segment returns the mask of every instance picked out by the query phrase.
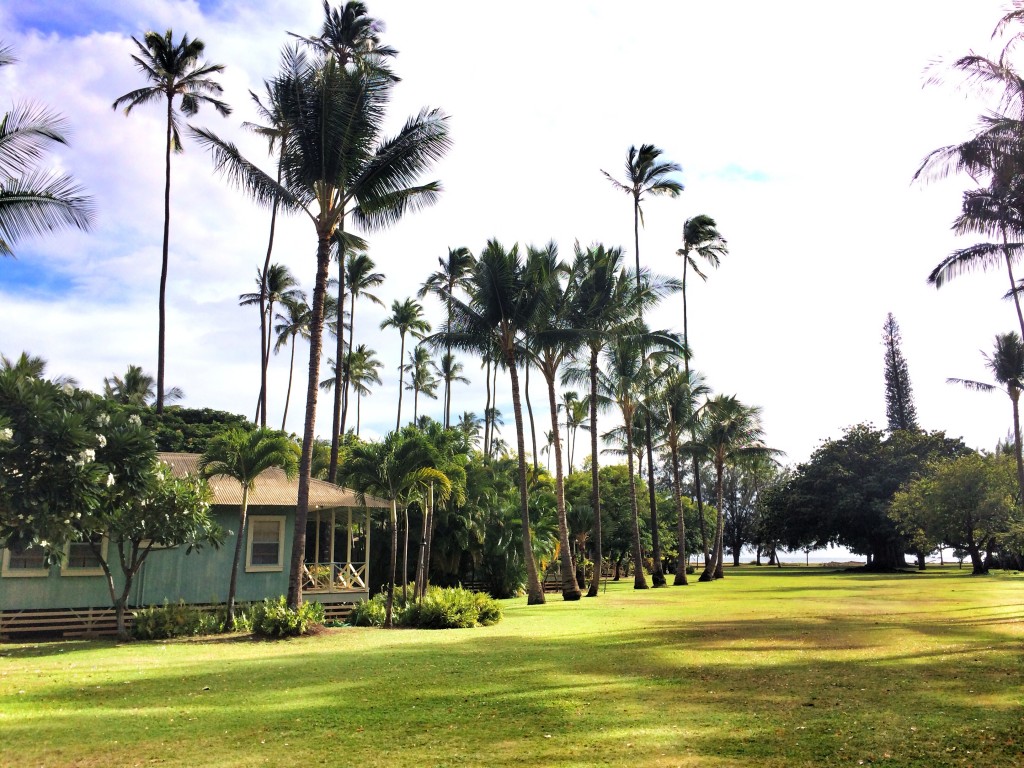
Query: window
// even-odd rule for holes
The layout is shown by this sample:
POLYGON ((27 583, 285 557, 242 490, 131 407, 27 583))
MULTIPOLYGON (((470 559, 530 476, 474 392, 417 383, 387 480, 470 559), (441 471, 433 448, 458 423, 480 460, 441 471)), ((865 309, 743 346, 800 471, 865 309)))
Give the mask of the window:
POLYGON ((285 518, 274 516, 259 516, 251 518, 248 523, 248 538, 246 572, 273 571, 283 571, 284 530, 285 518))
POLYGON ((100 534, 95 534, 91 541, 70 542, 65 548, 65 559, 62 565, 61 572, 63 576, 88 576, 103 575, 103 570, 100 563, 100 558, 94 550, 93 545, 98 547, 104 560, 107 554, 107 539, 100 534))
POLYGON ((45 562, 45 556, 44 549, 39 546, 30 546, 22 549, 8 550, 3 550, 2 567, 2 577, 45 577, 49 575, 49 569, 45 562))

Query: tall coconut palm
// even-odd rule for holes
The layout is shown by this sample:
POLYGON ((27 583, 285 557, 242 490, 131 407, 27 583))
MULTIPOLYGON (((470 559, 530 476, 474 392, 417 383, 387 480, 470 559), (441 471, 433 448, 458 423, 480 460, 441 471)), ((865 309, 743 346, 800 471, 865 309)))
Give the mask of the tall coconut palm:
MULTIPOLYGON (((87 230, 91 228, 94 216, 93 200, 71 176, 47 170, 38 166, 48 148, 53 144, 67 145, 68 124, 65 118, 41 105, 27 102, 16 104, 0 118, 0 256, 13 256, 13 246, 23 237, 71 227, 87 230)), ((9 47, 0 44, 0 67, 16 62, 9 47)))
POLYGON ((285 312, 276 314, 277 324, 273 327, 276 334, 275 354, 288 343, 291 347, 290 358, 289 375, 283 414, 281 430, 284 431, 286 422, 292 388, 295 356, 295 343, 298 336, 308 340, 310 336, 310 329, 311 311, 304 294, 298 296, 286 299, 283 303, 285 312))
MULTIPOLYGON (((349 401, 349 390, 354 351, 355 307, 356 299, 361 296, 380 306, 384 306, 383 302, 370 291, 383 283, 386 275, 374 271, 376 264, 366 253, 351 253, 346 262, 346 280, 350 300, 349 321, 349 338, 346 359, 346 364, 343 368, 342 393, 342 405, 339 434, 345 435, 349 401)), ((336 464, 335 452, 332 447, 332 456, 336 464)))
MULTIPOLYGON (((450 325, 452 316, 450 298, 457 287, 464 287, 466 279, 475 262, 475 258, 469 249, 464 247, 449 248, 447 258, 437 257, 441 269, 430 274, 417 294, 421 299, 431 292, 446 303, 446 319, 450 325)), ((446 428, 450 426, 450 409, 451 403, 450 382, 445 378, 444 402, 445 408, 443 424, 446 428)), ((444 359, 451 359, 451 345, 446 345, 444 359)))
POLYGON ((723 480, 726 468, 744 456, 763 455, 777 455, 779 451, 765 447, 762 442, 763 434, 759 407, 743 405, 735 396, 718 395, 708 400, 702 409, 700 430, 697 438, 707 451, 715 468, 717 516, 715 533, 706 570, 715 579, 723 577, 722 565, 723 525, 723 480))
POLYGON ((565 501, 564 475, 555 388, 563 362, 582 345, 582 337, 570 324, 569 319, 573 297, 567 293, 563 278, 567 272, 567 266, 559 260, 557 246, 552 242, 542 249, 530 248, 528 252, 528 269, 533 275, 532 281, 543 300, 527 338, 527 349, 533 362, 541 372, 547 385, 548 400, 551 430, 546 433, 555 455, 556 507, 558 517, 560 566, 563 599, 567 601, 580 600, 581 592, 573 566, 565 501))
POLYGON ((368 385, 382 383, 378 371, 383 368, 383 363, 375 356, 376 352, 360 343, 353 352, 350 359, 348 374, 350 383, 356 395, 356 425, 355 434, 359 437, 361 420, 361 400, 364 395, 369 395, 371 391, 368 385))
POLYGON ((414 485, 433 481, 437 487, 450 489, 451 483, 444 473, 435 468, 435 453, 426 439, 418 431, 388 433, 381 443, 355 443, 347 453, 339 473, 341 480, 355 491, 360 501, 365 501, 365 494, 375 494, 391 501, 389 521, 390 542, 389 585, 386 601, 385 628, 393 627, 393 601, 397 572, 397 508, 400 497, 414 485))
POLYGON ((496 350, 509 373, 516 429, 523 554, 527 575, 528 604, 538 604, 546 602, 534 558, 530 524, 525 449, 525 435, 519 378, 519 367, 522 358, 521 337, 530 329, 541 302, 539 293, 515 244, 509 250, 493 239, 487 243, 468 280, 468 302, 451 296, 452 320, 443 331, 431 340, 435 345, 450 343, 453 347, 480 352, 496 350))
MULTIPOLYGON (((682 490, 680 466, 683 433, 688 430, 693 436, 692 425, 697 401, 710 396, 710 391, 700 373, 688 370, 681 374, 677 371, 665 380, 660 392, 660 397, 665 407, 667 419, 666 440, 669 448, 672 473, 673 494, 677 515, 677 538, 679 551, 674 585, 687 585, 686 562, 686 537, 685 518, 682 502, 682 490)), ((697 486, 698 512, 706 563, 708 554, 703 522, 703 505, 698 484, 697 486)), ((699 475, 695 475, 695 483, 699 484, 699 475)))
POLYGON ((395 137, 385 139, 380 135, 393 80, 374 71, 350 71, 331 57, 310 62, 298 56, 277 76, 282 79, 282 92, 290 94, 284 109, 290 128, 284 150, 282 185, 244 158, 235 146, 202 129, 193 131, 213 153, 216 166, 234 183, 240 185, 259 202, 269 206, 278 198, 284 210, 305 212, 313 225, 317 238, 316 271, 311 312, 310 360, 297 510, 291 560, 289 603, 295 607, 301 600, 301 568, 304 551, 310 471, 315 424, 326 292, 332 240, 349 213, 365 228, 374 229, 392 224, 406 213, 434 202, 441 188, 437 181, 419 185, 418 178, 450 147, 446 118, 439 110, 424 110, 408 120, 395 137))
POLYGON ((405 365, 404 364, 406 336, 410 334, 416 339, 420 339, 431 330, 430 324, 423 316, 423 307, 410 297, 401 302, 394 300, 392 304, 392 314, 379 324, 381 329, 394 328, 400 333, 400 351, 398 371, 399 375, 398 392, 398 403, 396 421, 396 431, 400 428, 405 365))
POLYGON ((274 317, 274 305, 285 300, 305 300, 305 297, 298 288, 298 282, 285 265, 272 264, 262 270, 258 270, 256 281, 258 291, 239 295, 239 306, 258 305, 261 316, 260 322, 261 342, 261 373, 260 394, 258 399, 256 420, 260 421, 261 426, 266 426, 266 406, 267 392, 266 373, 272 339, 267 331, 274 317))
POLYGON ((195 116, 202 104, 209 104, 223 116, 231 114, 231 108, 217 97, 223 90, 212 76, 223 71, 224 65, 207 63, 201 59, 206 45, 199 39, 190 40, 186 33, 176 44, 169 28, 163 35, 150 31, 145 33, 142 41, 132 38, 140 53, 131 57, 150 84, 121 96, 112 103, 115 110, 123 105, 126 116, 137 106, 164 99, 166 103, 164 215, 161 273, 159 295, 158 367, 156 386, 156 413, 163 413, 165 397, 166 289, 169 249, 171 160, 171 153, 183 151, 179 133, 179 118, 175 103, 177 98, 181 113, 188 117, 195 116))
MULTIPOLYGON (((104 398, 122 404, 138 406, 150 406, 154 401, 154 379, 152 375, 145 373, 141 367, 130 364, 123 378, 116 375, 104 379, 104 398)), ((183 398, 185 393, 177 386, 170 388, 165 394, 165 402, 173 402, 183 398)))
POLYGON ((236 542, 232 563, 227 601, 227 626, 233 629, 235 621, 235 602, 238 567, 246 529, 248 500, 259 476, 271 468, 281 468, 289 479, 294 479, 297 473, 298 457, 298 446, 281 433, 263 427, 252 432, 235 428, 221 433, 210 440, 198 463, 201 474, 207 478, 222 476, 236 480, 241 485, 242 493, 236 542))
MULTIPOLYGON (((381 43, 380 33, 384 30, 383 22, 368 15, 365 4, 356 0, 350 0, 337 8, 332 8, 327 0, 323 0, 324 19, 320 34, 315 36, 305 36, 289 33, 325 56, 335 56, 342 66, 352 65, 386 71, 387 60, 397 55, 397 50, 381 43)), ((397 80, 392 73, 391 78, 397 80)))
POLYGON ((470 380, 462 374, 464 367, 462 363, 458 362, 453 353, 446 351, 441 355, 440 362, 434 366, 434 371, 444 383, 444 421, 450 421, 452 384, 457 383, 469 384, 470 380))
POLYGON ((414 392, 414 403, 413 424, 417 423, 418 415, 418 397, 421 393, 432 399, 437 399, 437 380, 434 376, 431 369, 432 360, 428 349, 420 343, 409 354, 408 361, 405 366, 405 370, 409 373, 409 383, 405 388, 414 392))
MULTIPOLYGON (((990 355, 983 353, 988 367, 999 386, 1004 387, 1011 401, 1013 414, 1014 448, 1017 466, 1018 486, 1020 503, 1024 506, 1024 457, 1022 449, 1019 403, 1021 393, 1024 389, 1024 344, 1016 333, 1012 332, 995 336, 994 352, 990 355)), ((994 391, 999 388, 995 385, 976 381, 949 377, 946 382, 960 384, 970 389, 978 391, 994 391)))

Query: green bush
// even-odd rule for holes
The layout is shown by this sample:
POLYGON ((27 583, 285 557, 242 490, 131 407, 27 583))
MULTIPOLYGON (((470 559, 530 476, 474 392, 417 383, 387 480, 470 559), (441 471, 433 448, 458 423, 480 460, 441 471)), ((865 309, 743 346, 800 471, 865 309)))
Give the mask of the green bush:
MULTIPOLYGON (((445 588, 431 587, 421 601, 405 603, 396 593, 394 605, 394 622, 396 626, 427 629, 469 628, 474 626, 494 624, 501 619, 501 606, 495 599, 484 593, 477 593, 458 587, 445 588)), ((355 626, 366 626, 383 627, 386 609, 386 593, 379 593, 369 600, 358 604, 350 616, 350 623, 355 626)))
POLYGON ((253 604, 247 618, 252 632, 258 636, 279 638, 307 634, 315 627, 324 625, 325 611, 321 603, 305 602, 296 610, 289 608, 283 595, 276 599, 267 598, 261 603, 253 604))
POLYGON ((225 631, 226 617, 226 608, 220 607, 213 611, 203 611, 182 601, 173 604, 166 602, 161 606, 153 606, 135 611, 132 632, 133 638, 145 640, 168 639, 168 638, 221 633, 225 631))

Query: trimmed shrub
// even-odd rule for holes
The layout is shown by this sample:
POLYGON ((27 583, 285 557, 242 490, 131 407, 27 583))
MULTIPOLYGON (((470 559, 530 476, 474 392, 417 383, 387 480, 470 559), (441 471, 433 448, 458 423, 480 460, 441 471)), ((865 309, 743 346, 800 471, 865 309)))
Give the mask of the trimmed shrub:
POLYGON ((255 603, 248 612, 247 621, 255 635, 276 638, 303 635, 308 633, 315 627, 324 625, 325 611, 321 603, 305 602, 296 610, 289 608, 284 595, 276 599, 267 598, 261 603, 255 603))
POLYGON ((153 606, 135 611, 132 632, 134 638, 144 640, 156 640, 178 637, 221 633, 225 631, 226 609, 222 606, 213 611, 203 611, 182 601, 173 604, 166 602, 161 606, 153 606))
POLYGON ((384 593, 380 593, 368 600, 357 603, 348 620, 352 626, 364 626, 383 627, 386 614, 386 599, 384 593))
MULTIPOLYGON (((501 620, 501 606, 495 599, 484 593, 477 593, 458 587, 445 588, 431 587, 421 601, 403 603, 399 595, 395 596, 394 613, 395 626, 426 629, 468 628, 478 625, 489 625, 501 620)), ((383 627, 386 608, 386 593, 379 593, 369 600, 358 604, 349 618, 353 626, 366 626, 383 627)))
POLYGON ((473 593, 475 598, 478 612, 477 622, 484 626, 495 624, 501 620, 502 616, 502 610, 499 602, 485 593, 473 593))

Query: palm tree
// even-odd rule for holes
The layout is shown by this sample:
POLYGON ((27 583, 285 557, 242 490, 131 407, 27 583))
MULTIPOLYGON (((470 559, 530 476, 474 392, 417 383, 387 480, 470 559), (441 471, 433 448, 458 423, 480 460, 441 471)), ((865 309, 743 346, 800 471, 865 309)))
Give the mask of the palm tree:
POLYGON ((273 264, 263 270, 258 270, 256 281, 258 291, 239 295, 239 306, 258 305, 261 313, 260 327, 261 333, 261 384, 257 407, 257 416, 262 426, 266 426, 267 415, 266 410, 267 388, 266 376, 269 357, 271 339, 267 330, 273 317, 274 304, 289 300, 305 300, 305 295, 298 288, 298 282, 285 265, 273 264))
MULTIPOLYGON (((5 355, 0 354, 0 372, 6 372, 11 373, 15 379, 43 379, 49 362, 41 356, 35 356, 23 351, 16 359, 9 358, 5 355)), ((51 382, 59 387, 69 386, 75 388, 79 388, 79 383, 75 378, 65 375, 59 375, 51 378, 51 382)))
POLYGON ((723 530, 723 478, 727 466, 732 466, 742 457, 758 455, 774 455, 781 452, 765 447, 762 442, 763 434, 759 407, 743 405, 735 396, 719 395, 708 400, 702 408, 699 441, 709 454, 716 471, 716 493, 717 515, 716 528, 708 562, 701 580, 708 574, 715 579, 723 577, 722 564, 723 530))
POLYGON ((547 386, 551 431, 546 433, 555 453, 556 506, 558 518, 560 550, 560 566, 563 599, 567 601, 580 600, 581 594, 573 566, 565 501, 564 478, 556 396, 556 383, 562 363, 582 344, 582 337, 570 326, 569 316, 573 300, 560 279, 568 269, 558 258, 557 246, 552 242, 543 249, 529 248, 527 268, 534 276, 532 281, 542 298, 542 304, 527 335, 527 346, 531 358, 543 375, 547 386))
POLYGON ((470 380, 462 374, 464 367, 451 352, 447 351, 441 355, 440 363, 434 365, 435 372, 444 383, 444 422, 450 422, 452 383, 460 383, 469 384, 470 380))
MULTIPOLYGON (((448 258, 437 257, 441 269, 431 274, 418 292, 418 297, 423 298, 429 293, 436 294, 446 305, 446 315, 449 325, 452 320, 452 313, 450 299, 457 287, 465 287, 465 281, 475 262, 475 258, 467 247, 448 248, 448 258)), ((451 403, 450 382, 446 377, 444 396, 445 411, 443 424, 446 428, 450 426, 450 409, 451 403)), ((451 344, 446 344, 446 356, 441 359, 451 358, 451 344)))
MULTIPOLYGON (((354 253, 349 255, 346 265, 346 279, 350 300, 349 323, 349 338, 346 364, 343 369, 342 392, 343 399, 339 431, 339 435, 345 434, 349 401, 348 392, 351 379, 352 359, 354 352, 355 302, 360 295, 380 306, 384 306, 383 302, 374 294, 369 291, 385 281, 385 274, 373 271, 377 264, 365 253, 354 253)), ((332 457, 336 453, 332 447, 332 457)))
POLYGON ((405 343, 406 335, 410 334, 417 339, 422 339, 424 334, 431 330, 431 326, 423 316, 423 306, 410 297, 401 302, 394 300, 392 304, 392 314, 380 324, 380 329, 395 328, 400 333, 400 356, 398 370, 399 374, 398 395, 398 405, 396 421, 396 431, 400 427, 401 417, 402 396, 405 366, 403 362, 405 355, 405 343))
POLYGON ((482 426, 482 421, 475 413, 465 410, 458 420, 456 427, 464 436, 471 445, 476 443, 479 439, 482 426))
MULTIPOLYGON (((683 431, 689 429, 693 438, 693 422, 697 399, 709 397, 710 392, 701 374, 687 370, 681 375, 677 372, 667 378, 660 393, 660 398, 664 404, 667 418, 666 436, 670 454, 674 500, 677 514, 677 538, 679 551, 674 585, 687 585, 686 566, 686 532, 682 496, 680 458, 683 431)), ((708 556, 703 521, 703 506, 699 481, 699 473, 695 473, 695 490, 698 506, 699 521, 704 548, 705 562, 708 556)))
MULTIPOLYGON (((148 406, 154 403, 154 379, 152 375, 146 374, 140 366, 130 364, 123 378, 115 375, 104 379, 104 398, 125 405, 148 406)), ((175 386, 170 388, 165 394, 165 402, 171 402, 181 400, 185 395, 180 388, 175 386)))
POLYGON ((224 65, 210 64, 200 60, 206 46, 200 39, 190 40, 187 34, 174 44, 172 30, 168 29, 163 35, 150 31, 145 33, 142 41, 132 38, 140 52, 131 58, 151 85, 123 94, 112 103, 114 110, 123 105, 127 116, 135 106, 166 99, 165 185, 164 194, 164 218, 161 273, 159 295, 158 365, 156 388, 156 413, 162 414, 164 406, 165 349, 166 335, 166 287, 169 249, 171 153, 183 151, 179 133, 178 113, 173 103, 178 98, 181 112, 188 117, 195 115, 203 103, 210 104, 223 116, 230 115, 231 108, 216 97, 223 89, 211 76, 223 72, 224 65))
POLYGON ((407 212, 434 202, 441 188, 437 182, 417 184, 418 177, 449 149, 447 118, 438 110, 424 110, 406 122, 395 137, 384 139, 380 135, 393 80, 376 71, 349 70, 332 57, 310 63, 296 55, 279 75, 289 99, 284 108, 290 128, 284 151, 282 185, 244 158, 235 146, 204 130, 192 130, 213 153, 216 166, 263 204, 270 205, 277 198, 286 210, 306 212, 317 235, 317 266, 311 311, 310 359, 297 510, 291 560, 289 604, 296 607, 301 600, 301 570, 304 548, 324 317, 324 308, 332 241, 349 213, 365 228, 374 229, 392 224, 407 212))
POLYGON ((368 384, 382 384, 378 371, 383 368, 383 363, 377 358, 374 350, 367 348, 365 344, 359 344, 351 355, 347 373, 351 385, 356 395, 356 436, 360 435, 361 409, 361 400, 364 395, 369 395, 371 391, 368 384))
POLYGON ((275 318, 279 321, 274 327, 274 331, 277 335, 274 350, 275 354, 279 352, 281 348, 290 342, 291 349, 289 373, 281 430, 284 432, 292 387, 294 368, 296 337, 300 336, 306 340, 310 339, 310 331, 311 311, 304 294, 298 296, 287 299, 283 302, 285 313, 278 313, 275 318))
POLYGON ((516 429, 523 554, 527 575, 528 604, 539 604, 545 601, 533 553, 529 513, 525 447, 525 437, 518 369, 522 357, 521 336, 530 329, 541 302, 539 292, 515 245, 507 250, 497 240, 491 239, 481 254, 468 281, 468 302, 451 297, 452 319, 442 333, 432 338, 432 344, 449 343, 454 347, 482 352, 494 349, 509 372, 516 429))
POLYGON ((229 584, 227 603, 227 626, 233 630, 235 621, 235 601, 238 566, 245 536, 248 500, 258 477, 267 470, 274 467, 282 469, 290 480, 297 475, 297 446, 281 433, 264 428, 249 432, 235 427, 210 439, 198 465, 203 477, 225 476, 236 480, 242 487, 242 497, 239 514, 239 522, 229 584))
MULTIPOLYGON (((998 384, 1004 387, 1011 401, 1013 414, 1014 448, 1017 466, 1019 501, 1024 506, 1024 456, 1022 456, 1022 445, 1019 406, 1020 395, 1024 388, 1024 345, 1015 331, 1004 334, 1000 334, 995 337, 995 347, 992 355, 984 354, 986 364, 998 384)), ((978 391, 995 391, 997 386, 981 382, 950 377, 947 382, 960 384, 970 389, 978 391)))
POLYGON ((435 467, 435 455, 427 440, 417 430, 409 432, 391 432, 379 443, 356 443, 351 446, 340 469, 339 476, 345 484, 354 490, 362 503, 366 494, 378 495, 391 501, 389 522, 391 543, 389 570, 389 586, 386 601, 385 628, 393 627, 393 601, 397 572, 397 506, 400 497, 414 485, 432 481, 440 488, 451 487, 450 479, 435 467))
POLYGON ((420 393, 432 399, 436 399, 437 380, 430 371, 432 362, 429 351, 424 345, 419 344, 410 352, 408 362, 405 366, 405 370, 409 372, 410 382, 405 388, 414 392, 414 406, 413 423, 417 423, 418 413, 418 397, 420 393))
POLYGON ((574 451, 579 428, 589 431, 587 421, 589 413, 589 403, 586 398, 580 399, 578 393, 574 391, 564 391, 562 395, 562 401, 558 406, 565 412, 565 419, 567 451, 567 458, 569 465, 569 475, 574 471, 574 451))
POLYGON ((350 0, 334 10, 330 6, 328 0, 323 0, 324 21, 319 36, 305 36, 289 33, 325 56, 334 56, 343 67, 352 64, 358 67, 374 69, 389 74, 392 80, 398 82, 398 78, 387 72, 385 59, 396 56, 398 51, 381 43, 380 34, 385 28, 382 22, 367 15, 365 4, 356 0, 350 0))
MULTIPOLYGON (((68 124, 65 118, 41 105, 29 103, 17 103, 0 120, 0 256, 13 256, 13 246, 24 236, 43 234, 69 226, 87 230, 91 228, 94 216, 94 202, 71 176, 36 167, 51 144, 67 145, 68 124)), ((0 67, 15 63, 10 48, 0 43, 0 67)))

